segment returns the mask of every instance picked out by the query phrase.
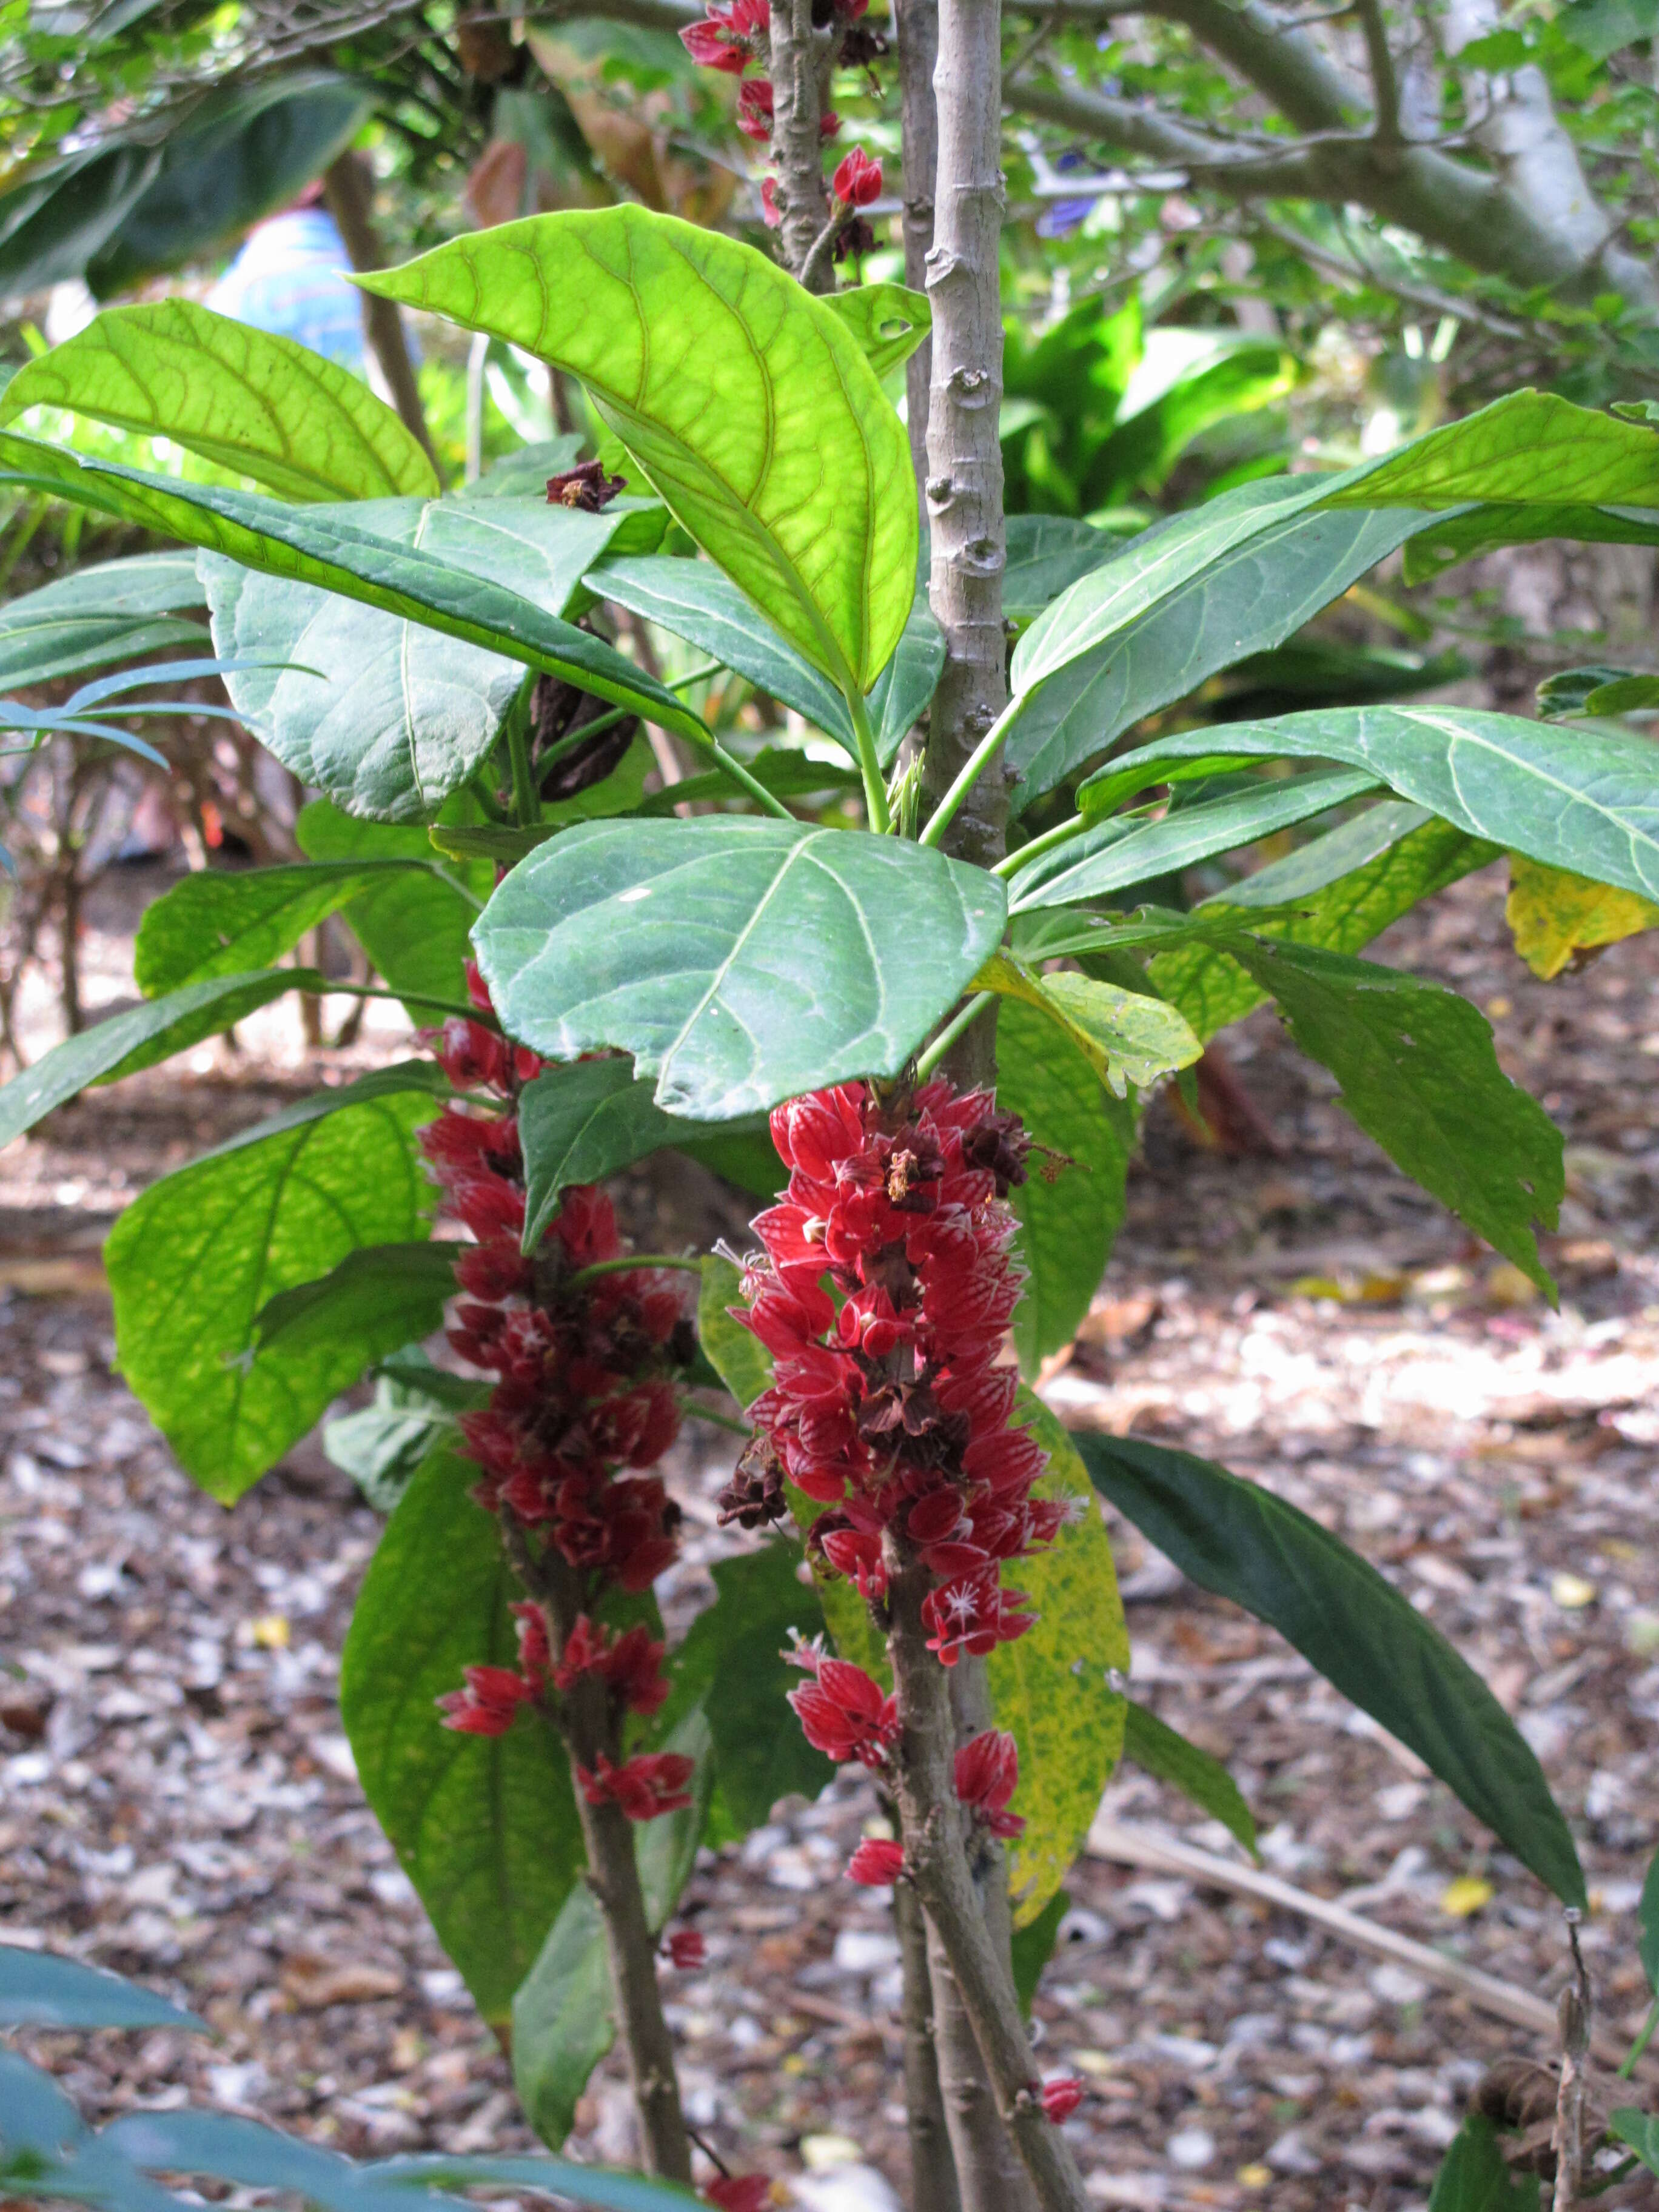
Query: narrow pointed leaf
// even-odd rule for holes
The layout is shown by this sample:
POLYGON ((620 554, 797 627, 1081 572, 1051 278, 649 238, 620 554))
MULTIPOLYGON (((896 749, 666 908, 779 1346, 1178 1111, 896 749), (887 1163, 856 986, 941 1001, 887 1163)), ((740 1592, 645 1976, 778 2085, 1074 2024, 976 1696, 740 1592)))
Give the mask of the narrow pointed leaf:
MULTIPOLYGON (((411 1020, 421 1025, 441 1020, 445 1011, 467 1000, 464 963, 472 954, 469 934, 495 881, 495 869, 485 860, 458 858, 437 849, 424 827, 365 822, 344 814, 327 799, 317 799, 302 810, 295 830, 299 848, 313 860, 339 865, 401 860, 422 865, 380 872, 349 899, 341 916, 385 982, 400 994, 411 1020)), ((464 793, 444 808, 442 820, 472 806, 464 793)))
POLYGON ((919 592, 894 654, 871 690, 867 708, 876 738, 878 757, 884 768, 890 767, 903 739, 932 701, 943 671, 945 654, 945 637, 929 607, 925 593, 919 592))
POLYGON ((1132 1699, 1127 1702, 1124 1757, 1180 1791, 1188 1801, 1221 1823, 1247 1850, 1258 1858, 1255 1822, 1225 1765, 1169 1726, 1148 1709, 1132 1699))
POLYGON ((64 409, 144 435, 164 437, 290 500, 374 499, 403 493, 435 494, 439 485, 428 455, 397 416, 351 372, 283 337, 231 319, 185 298, 105 310, 84 330, 24 367, 0 398, 0 422, 9 421, 37 404, 64 409))
POLYGON ((144 910, 135 947, 134 978, 146 996, 154 997, 205 979, 269 965, 293 949, 307 932, 360 893, 372 890, 389 872, 399 876, 416 868, 431 878, 433 865, 386 859, 358 863, 289 863, 256 871, 205 870, 186 876, 144 910))
POLYGON ((896 645, 913 600, 919 517, 907 438, 860 345, 842 321, 754 247, 629 205, 540 216, 453 240, 400 269, 362 280, 375 292, 510 340, 581 379, 594 404, 683 525, 797 647, 838 685, 866 692, 896 645))
POLYGON ((1097 1489, 1191 1580, 1273 1626, 1334 1686, 1408 1747, 1566 1905, 1583 1908, 1587 1892, 1572 1838, 1529 1746, 1482 1680, 1393 1585, 1316 1522, 1267 1491, 1200 1458, 1133 1438, 1078 1432, 1072 1437, 1097 1489))
POLYGON ((665 1110, 723 1121, 853 1075, 895 1075, 995 945, 1005 921, 1002 885, 988 875, 891 838, 731 817, 682 822, 579 825, 532 855, 501 885, 472 933, 494 1001, 508 1033, 556 1060, 609 1048, 630 1052, 665 1110))
POLYGON ((254 1340, 262 1353, 279 1346, 289 1358, 301 1348, 316 1348, 354 1333, 372 1333, 376 1339, 396 1337, 398 1345, 415 1344, 441 1327, 446 1304, 455 1292, 454 1261, 465 1245, 422 1240, 365 1246, 346 1253, 327 1273, 280 1291, 260 1308, 253 1319, 254 1340))
POLYGON ((137 556, 80 569, 0 606, 0 686, 21 688, 113 663, 180 647, 201 647, 207 641, 201 623, 178 618, 180 611, 199 607, 204 602, 191 555, 160 554, 137 556))
POLYGON ((0 1942, 0 2027, 25 2026, 75 2029, 164 2027, 191 2033, 209 2033, 205 2023, 132 1981, 76 1960, 0 1942))

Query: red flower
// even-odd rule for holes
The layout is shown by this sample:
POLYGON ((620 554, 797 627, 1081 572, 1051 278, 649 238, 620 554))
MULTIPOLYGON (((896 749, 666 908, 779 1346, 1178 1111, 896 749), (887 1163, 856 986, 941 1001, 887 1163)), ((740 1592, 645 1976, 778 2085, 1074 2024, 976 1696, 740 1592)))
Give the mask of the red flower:
POLYGON ((568 1693, 583 1674, 592 1674, 601 1678, 624 1708, 648 1715, 659 1710, 669 1694, 671 1686, 661 1668, 665 1645, 652 1639, 644 1624, 637 1624, 618 1638, 605 1628, 595 1629, 586 1615, 580 1615, 574 1625, 551 1680, 557 1689, 568 1693))
POLYGON ((706 1964, 707 1950, 705 1940, 701 1933, 694 1929, 682 1929, 670 1932, 665 1938, 663 1947, 672 1966, 678 1970, 687 1971, 696 1970, 706 1964))
POLYGON ((737 122, 738 130, 753 139, 763 142, 771 136, 774 115, 774 96, 772 84, 766 78, 757 78, 744 82, 738 96, 737 122))
POLYGON ((721 2212, 762 2212, 771 2201, 771 2183, 764 2175, 724 2175, 708 2185, 703 2192, 706 2202, 721 2212))
POLYGON ((597 1806, 613 1799, 630 1820, 643 1821, 688 1807, 692 1801, 688 1786, 694 1771, 694 1761, 684 1755, 665 1753, 636 1755, 617 1767, 603 1753, 599 1754, 594 1770, 579 1765, 577 1778, 588 1804, 597 1806))
POLYGON ((679 36, 696 64, 739 76, 750 63, 764 59, 769 26, 769 0, 735 0, 727 7, 711 6, 704 20, 682 29, 679 36))
POLYGON ((501 1737, 511 1727, 519 1705, 534 1694, 532 1683, 513 1669, 491 1666, 473 1666, 465 1669, 465 1688, 441 1695, 435 1701, 444 1716, 443 1725, 454 1730, 491 1737, 501 1737))
POLYGON ((781 222, 781 214, 777 204, 776 191, 776 179, 769 175, 763 181, 762 191, 762 209, 763 222, 769 228, 778 228, 781 222))
POLYGON ((805 1665, 816 1679, 787 1694, 809 1742, 838 1765, 855 1758, 872 1769, 884 1765, 888 1747, 898 1738, 899 1724, 896 1698, 884 1695, 879 1685, 864 1670, 843 1660, 823 1656, 810 1646, 802 1646, 793 1655, 795 1663, 805 1665))
POLYGON ((1055 2124, 1060 2124, 1077 2110, 1084 2097, 1084 2085, 1080 2079, 1074 2077, 1056 2077, 1042 2085, 1040 2100, 1048 2118, 1055 2124))
POLYGON ((841 129, 841 119, 835 111, 825 111, 821 112, 819 127, 821 141, 828 142, 838 136, 841 129))
POLYGON ((845 156, 834 173, 831 187, 836 198, 849 207, 867 207, 879 196, 882 186, 882 168, 879 160, 872 161, 860 148, 854 148, 845 156))
POLYGON ((898 1841, 872 1838, 865 1840, 855 1849, 845 1870, 847 1878, 862 1886, 884 1887, 896 1881, 902 1869, 904 1850, 898 1841))
POLYGON ((963 1654, 983 1657, 1000 1643, 1015 1640, 1035 1625, 1036 1615, 1023 1609, 1029 1602, 1024 1593, 1001 1589, 994 1567, 980 1574, 955 1580, 929 1593, 923 1601, 923 1618, 931 1632, 927 1643, 945 1667, 954 1666, 963 1654))
POLYGON ((1018 1751, 1014 1737, 1007 1732, 988 1729, 958 1749, 954 1762, 955 1789, 960 1802, 972 1813, 977 1823, 1001 1838, 1021 1835, 1026 1825, 1025 1820, 1006 1810, 1019 1780, 1018 1751))

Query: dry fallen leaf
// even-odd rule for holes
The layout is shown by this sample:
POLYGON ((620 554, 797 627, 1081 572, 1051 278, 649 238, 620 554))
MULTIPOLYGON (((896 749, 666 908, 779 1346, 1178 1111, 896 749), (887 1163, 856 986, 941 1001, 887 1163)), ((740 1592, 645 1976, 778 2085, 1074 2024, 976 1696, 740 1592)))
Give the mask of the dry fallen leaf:
POLYGON ((320 2009, 336 2005, 367 2002, 393 1997, 402 1994, 406 1981, 404 1973, 362 1961, 337 1960, 307 1953, 297 1953, 285 1960, 279 1976, 282 1989, 295 2006, 304 2009, 320 2009))

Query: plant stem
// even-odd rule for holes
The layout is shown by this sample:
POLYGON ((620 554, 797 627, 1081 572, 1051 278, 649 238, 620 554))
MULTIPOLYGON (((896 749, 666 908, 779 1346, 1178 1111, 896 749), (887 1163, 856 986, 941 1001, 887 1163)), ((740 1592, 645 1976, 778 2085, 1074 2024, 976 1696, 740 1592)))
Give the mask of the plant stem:
POLYGON ((1617 2070, 1620 2079, 1629 2079, 1659 2027, 1659 1997, 1656 1997, 1646 2021, 1629 2053, 1617 2070))
POLYGON ((917 1058, 917 1077, 924 1081, 935 1069, 961 1037, 994 1000, 996 994, 987 992, 975 994, 958 1012, 917 1058))
POLYGON ((844 694, 854 730, 870 829, 877 834, 885 835, 891 826, 884 778, 879 764, 875 738, 870 724, 865 700, 854 685, 848 685, 844 694))
MULTIPOLYGON (((544 750, 536 764, 538 781, 546 771, 580 744, 615 726, 617 723, 636 714, 635 708, 614 706, 567 733, 544 750)), ((668 690, 683 690, 724 671, 724 663, 711 660, 682 676, 661 679, 668 690)))
MULTIPOLYGON (((905 285, 921 290, 927 279, 926 259, 933 240, 935 185, 938 162, 938 125, 933 88, 939 38, 937 0, 896 0, 898 72, 902 113, 902 222, 905 285)), ((923 495, 927 472, 927 445, 932 358, 931 336, 911 355, 906 365, 908 428, 919 496, 923 495)))
POLYGON ((1043 854, 1069 842, 1093 825, 1083 816, 1079 815, 1033 838, 995 864, 991 872, 1005 879, 1010 879, 1028 865, 1043 854))
POLYGON ((913 2212, 963 2212, 942 2091, 928 1948, 929 1930, 912 1886, 900 1882, 893 1892, 895 1923, 901 1949, 902 1979, 902 2057, 912 2177, 911 2198, 913 2212))
POLYGON ((939 846, 957 813, 1005 742, 1006 736, 1024 702, 1018 697, 1004 708, 965 761, 952 783, 942 796, 921 835, 920 841, 925 846, 939 846))
POLYGON ((337 995, 412 1003, 447 1016, 457 1016, 485 1029, 501 1032, 500 1021, 472 1006, 421 994, 357 984, 343 980, 325 979, 325 987, 301 986, 302 995, 319 998, 337 995))
POLYGON ((796 819, 785 805, 712 737, 705 739, 681 732, 683 736, 758 804, 764 811, 793 824, 796 819))
POLYGON ((639 1254, 593 1263, 564 1279, 562 1288, 574 1289, 601 1277, 646 1268, 665 1268, 701 1273, 702 1262, 698 1259, 684 1255, 653 1254, 639 1254))
POLYGON ((528 678, 507 712, 504 726, 511 770, 514 815, 519 827, 535 827, 541 817, 539 787, 532 767, 529 748, 529 696, 534 678, 528 678))

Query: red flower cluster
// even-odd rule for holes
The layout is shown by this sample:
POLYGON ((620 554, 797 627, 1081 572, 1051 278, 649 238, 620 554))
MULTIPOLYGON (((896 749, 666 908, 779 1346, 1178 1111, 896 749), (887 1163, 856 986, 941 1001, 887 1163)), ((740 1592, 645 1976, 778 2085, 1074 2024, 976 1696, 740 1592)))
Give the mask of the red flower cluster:
POLYGON ((576 1769, 578 1781, 588 1804, 597 1806, 613 1799, 630 1820, 643 1821, 684 1808, 692 1802, 689 1785, 696 1767, 692 1759, 676 1753, 638 1754, 617 1765, 605 1753, 599 1753, 592 1770, 581 1765, 576 1769))
POLYGON ((441 1695, 436 1702, 445 1716, 444 1725, 459 1731, 492 1736, 502 1735, 512 1724, 519 1705, 540 1695, 548 1684, 550 1657, 545 1621, 538 1606, 522 1602, 511 1607, 516 1620, 520 1656, 519 1669, 488 1665, 468 1667, 465 1671, 465 1688, 441 1695))
POLYGON ((800 1721, 808 1742, 838 1765, 855 1758, 872 1771, 885 1765, 888 1749, 897 1739, 900 1726, 896 1698, 885 1694, 872 1676, 854 1663, 826 1656, 817 1643, 798 1644, 788 1658, 814 1678, 788 1694, 788 1700, 800 1721))
MULTIPOLYGON (((1006 1193, 1024 1177, 1028 1142, 1015 1116, 998 1113, 987 1093, 960 1095, 941 1078, 887 1107, 856 1083, 796 1099, 773 1113, 773 1139, 791 1175, 783 1200, 754 1223, 770 1264, 754 1267, 744 1287, 752 1304, 737 1314, 775 1356, 774 1382, 750 1409, 790 1482, 830 1509, 815 1523, 811 1540, 830 1566, 874 1597, 885 1589, 884 1539, 890 1531, 939 1578, 924 1602, 930 1644, 945 1665, 1024 1634, 1035 1620, 1023 1595, 1000 1588, 1000 1565, 1054 1540, 1071 1509, 1032 1495, 1047 1459, 1032 1437, 1012 1425, 1017 1376, 999 1358, 1023 1282, 1009 1255, 1016 1224, 1006 1193)), ((765 1473, 741 1470, 722 1505, 740 1512, 765 1473)))
POLYGON ((723 2175, 706 2186, 703 2194, 706 2202, 720 2212, 760 2212, 773 2201, 770 2182, 765 2175, 723 2175))
POLYGON ((710 5, 704 19, 683 29, 679 36, 696 64, 740 76, 750 65, 764 66, 769 56, 770 12, 769 0, 732 0, 728 6, 710 5))
POLYGON ((1018 1783, 1018 1759, 1015 1738, 1007 1732, 988 1729, 958 1749, 954 1761, 954 1783, 958 1801, 972 1814, 976 1822, 998 1837, 1010 1838, 1024 1833, 1025 1820, 1006 1810, 1018 1783))
POLYGON ((560 1692, 568 1693, 583 1674, 602 1678, 622 1709, 649 1716, 658 1711, 668 1696, 671 1686, 661 1667, 665 1644, 653 1640, 643 1624, 635 1626, 619 1638, 602 1626, 596 1629, 585 1615, 579 1615, 565 1642, 563 1651, 550 1679, 560 1692))

